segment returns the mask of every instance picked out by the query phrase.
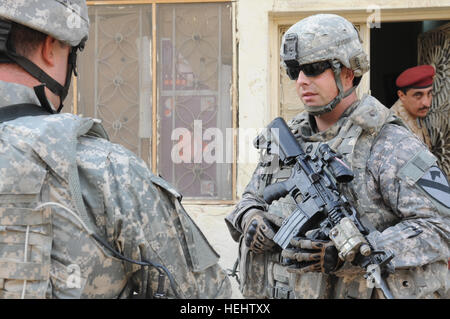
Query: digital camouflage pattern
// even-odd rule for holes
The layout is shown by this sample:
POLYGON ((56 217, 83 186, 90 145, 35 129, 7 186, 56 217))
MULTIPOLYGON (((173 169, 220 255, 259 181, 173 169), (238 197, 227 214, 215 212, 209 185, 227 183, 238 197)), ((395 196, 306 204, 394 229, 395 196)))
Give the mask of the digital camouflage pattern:
MULTIPOLYGON (((368 71, 369 67, 367 56, 363 50, 360 38, 358 33, 354 26, 347 20, 337 15, 331 14, 317 14, 303 19, 292 26, 286 31, 285 35, 292 33, 296 34, 298 38, 297 45, 298 56, 297 60, 300 65, 329 60, 337 60, 348 68, 352 69, 357 77, 361 76, 368 71)), ((283 36, 280 54, 282 60, 285 60, 284 46, 285 40, 285 36, 283 36)))
POLYGON ((2 0, 0 3, 0 17, 25 25, 31 28, 52 36, 75 47, 80 43, 82 39, 87 38, 89 27, 88 9, 85 0, 2 0))
MULTIPOLYGON (((343 155, 355 174, 355 179, 347 186, 342 186, 342 191, 357 209, 363 222, 373 230, 368 238, 375 248, 391 250, 395 255, 393 261, 396 271, 387 280, 389 287, 396 298, 442 298, 448 290, 447 275, 448 277, 447 260, 450 253, 450 209, 441 205, 415 183, 437 160, 416 137, 386 108, 373 97, 366 96, 348 108, 337 122, 326 131, 316 132, 313 117, 306 112, 300 114, 288 123, 305 151, 313 155, 321 143, 326 143, 343 155)), ((240 248, 241 290, 246 297, 255 298, 271 297, 278 298, 365 298, 382 297, 382 294, 367 287, 362 268, 354 266, 347 262, 331 276, 320 273, 309 273, 302 275, 289 274, 281 264, 280 251, 257 255, 250 251, 241 241, 240 248)), ((241 225, 242 216, 253 209, 261 209, 285 218, 293 211, 295 204, 290 195, 268 205, 263 201, 262 194, 266 185, 288 178, 291 167, 279 167, 270 164, 274 158, 263 151, 261 160, 235 209, 225 218, 234 240, 239 241, 242 232, 241 225)))
MULTIPOLYGON (((134 290, 139 293, 147 291, 149 297, 156 293, 159 273, 152 267, 143 272, 141 266, 119 260, 89 235, 95 233, 104 239, 120 253, 135 260, 145 260, 164 265, 173 275, 177 291, 181 298, 225 298, 231 295, 230 282, 223 269, 217 264, 218 256, 182 207, 179 194, 164 181, 151 173, 143 161, 121 146, 108 141, 100 124, 92 119, 65 113, 46 116, 24 117, 0 124, 0 207, 0 238, 2 245, 0 256, 0 298, 128 298, 134 290), (4 207, 24 207, 10 209, 4 207)), ((32 88, 0 81, 0 106, 22 103, 37 103, 32 88)), ((166 275, 163 290, 170 298, 174 296, 166 275)))

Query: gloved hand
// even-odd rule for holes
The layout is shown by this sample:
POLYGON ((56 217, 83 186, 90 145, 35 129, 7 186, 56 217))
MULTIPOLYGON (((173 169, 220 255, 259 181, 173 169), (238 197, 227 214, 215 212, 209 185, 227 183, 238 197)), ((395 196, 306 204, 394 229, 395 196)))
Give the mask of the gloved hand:
POLYGON ((273 249, 275 245, 273 238, 275 234, 274 227, 275 225, 269 221, 269 214, 260 210, 255 210, 250 211, 245 214, 242 221, 242 225, 243 233, 245 237, 244 239, 246 246, 250 248, 253 252, 258 253, 262 253, 265 251, 269 251, 273 249))
POLYGON ((301 274, 307 272, 322 272, 327 274, 336 270, 342 265, 342 261, 339 259, 337 250, 331 241, 320 240, 304 238, 305 237, 294 237, 291 241, 290 246, 282 251, 282 257, 287 258, 284 264, 289 266, 287 270, 288 272, 301 274))

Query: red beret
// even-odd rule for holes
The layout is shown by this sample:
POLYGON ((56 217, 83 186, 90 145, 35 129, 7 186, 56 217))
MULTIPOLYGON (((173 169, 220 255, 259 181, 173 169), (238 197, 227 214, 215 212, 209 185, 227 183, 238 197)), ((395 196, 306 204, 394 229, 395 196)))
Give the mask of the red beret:
POLYGON ((396 80, 396 84, 398 88, 410 87, 417 88, 424 88, 432 85, 433 81, 433 78, 435 74, 435 69, 430 65, 422 65, 414 67, 405 70, 398 76, 396 80))

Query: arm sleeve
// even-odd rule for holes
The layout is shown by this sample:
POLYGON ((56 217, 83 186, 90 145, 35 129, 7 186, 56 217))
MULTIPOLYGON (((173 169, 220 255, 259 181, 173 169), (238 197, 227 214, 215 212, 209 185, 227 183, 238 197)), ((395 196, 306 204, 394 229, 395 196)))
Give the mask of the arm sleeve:
MULTIPOLYGON (((104 181, 103 192, 108 223, 106 228, 108 241, 113 243, 118 251, 129 258, 140 261, 145 260, 162 265, 172 274, 179 298, 216 298, 229 297, 231 293, 230 283, 225 271, 217 264, 219 256, 213 249, 194 222, 186 212, 180 202, 180 196, 177 191, 162 179, 152 174, 143 161, 127 150, 117 147, 109 153, 103 175, 104 181)), ((136 286, 141 288, 149 286, 154 293, 158 286, 158 272, 150 266, 147 276, 143 276, 139 265, 125 263, 126 272, 131 274, 136 286)), ((164 291, 169 297, 173 296, 173 292, 166 277, 164 291)))
POLYGON ((369 235, 369 239, 378 249, 390 249, 395 255, 393 262, 396 268, 403 268, 421 266, 438 261, 447 261, 449 254, 450 233, 449 214, 449 209, 438 202, 437 198, 425 191, 418 182, 435 163, 435 158, 420 141, 397 130, 395 141, 387 139, 380 141, 375 148, 375 156, 372 160, 372 176, 386 205, 391 208, 399 222, 379 232, 374 232, 369 235), (377 152, 377 147, 384 150, 377 152))
POLYGON ((241 224, 242 218, 248 211, 256 209, 266 211, 269 207, 262 197, 261 193, 266 184, 267 179, 271 177, 268 174, 267 166, 269 162, 269 158, 267 161, 261 161, 257 166, 252 176, 243 193, 240 201, 236 205, 231 213, 225 217, 225 221, 232 237, 237 242, 242 232, 241 224))

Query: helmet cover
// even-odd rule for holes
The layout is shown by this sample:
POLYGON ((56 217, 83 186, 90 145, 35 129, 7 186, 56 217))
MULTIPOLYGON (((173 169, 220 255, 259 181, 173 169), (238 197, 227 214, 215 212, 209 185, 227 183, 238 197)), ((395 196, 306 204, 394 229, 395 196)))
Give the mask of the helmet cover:
POLYGON ((300 65, 323 61, 338 61, 344 66, 354 71, 356 77, 359 77, 369 70, 369 64, 360 39, 359 34, 355 26, 343 17, 333 14, 317 14, 303 19, 293 25, 288 29, 283 37, 280 53, 285 68, 288 68, 293 59, 300 65))
POLYGON ((87 5, 85 0, 2 0, 0 3, 0 17, 31 28, 53 37, 74 47, 78 46, 82 42, 86 41, 89 30, 89 22, 87 5))

